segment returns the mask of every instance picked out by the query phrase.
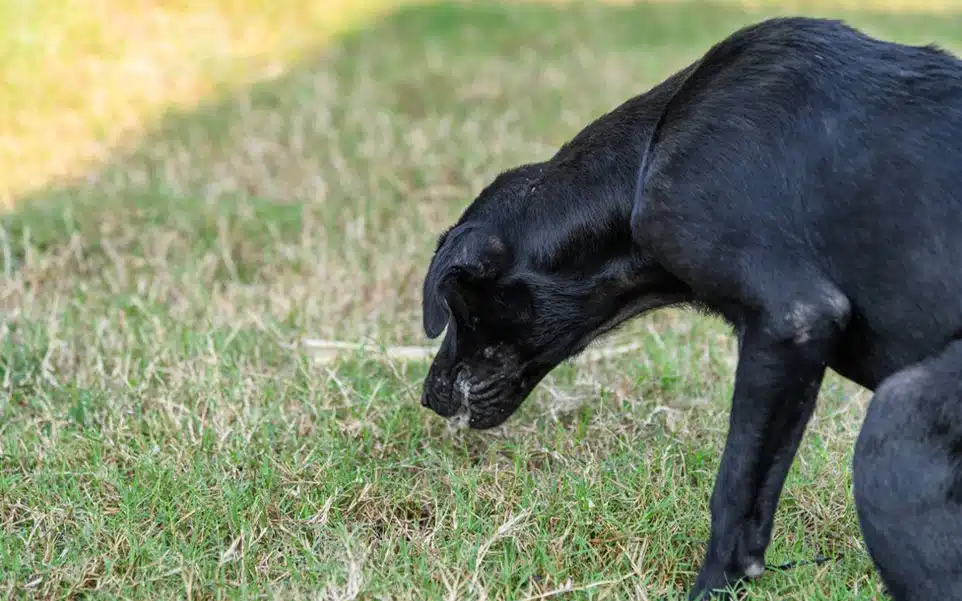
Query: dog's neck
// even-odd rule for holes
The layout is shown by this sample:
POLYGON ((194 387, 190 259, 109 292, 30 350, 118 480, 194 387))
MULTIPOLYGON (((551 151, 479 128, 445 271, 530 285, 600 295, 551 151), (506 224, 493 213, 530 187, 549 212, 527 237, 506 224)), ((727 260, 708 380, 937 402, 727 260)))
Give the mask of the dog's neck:
POLYGON ((522 220, 537 241, 536 259, 546 265, 578 270, 578 263, 586 259, 590 261, 611 254, 632 255, 630 223, 640 163, 662 110, 686 74, 685 68, 648 91, 629 100, 593 121, 559 149, 549 160, 538 165, 529 194, 530 204, 522 220))
POLYGON ((638 165, 657 115, 649 104, 637 99, 603 116, 582 131, 547 161, 538 166, 521 220, 524 225, 523 234, 536 263, 552 269, 581 271, 605 257, 632 253, 630 220, 634 199, 638 165))

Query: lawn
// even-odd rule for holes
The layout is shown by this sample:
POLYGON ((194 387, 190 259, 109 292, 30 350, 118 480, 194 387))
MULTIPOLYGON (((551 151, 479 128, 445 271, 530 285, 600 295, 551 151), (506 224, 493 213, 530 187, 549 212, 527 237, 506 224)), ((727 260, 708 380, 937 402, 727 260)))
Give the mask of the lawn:
MULTIPOLYGON (((384 355, 383 345, 421 345, 420 284, 437 235, 496 173, 519 163, 544 158, 591 120, 686 64, 731 30, 777 10, 680 1, 647 5, 493 2, 410 5, 315 44, 296 44, 320 18, 285 19, 291 51, 283 68, 254 78, 251 71, 141 126, 74 180, 34 178, 0 220, 0 595, 12 599, 647 599, 680 598, 693 579, 708 535, 708 499, 725 434, 735 357, 731 334, 718 320, 671 310, 637 320, 598 346, 639 345, 635 352, 573 361, 554 370, 507 425, 490 432, 455 431, 418 404, 425 361, 404 361, 384 355), (366 348, 323 363, 300 343, 304 337, 365 342, 366 348)), ((831 375, 782 498, 769 563, 831 555, 836 561, 767 574, 747 588, 746 599, 875 599, 881 588, 860 542, 850 491, 850 451, 869 395, 831 375)), ((830 11, 877 35, 962 50, 962 16, 830 11)), ((21 128, 9 147, 38 148, 57 140, 21 128)), ((20 98, 8 102, 39 114, 48 109, 20 98)))

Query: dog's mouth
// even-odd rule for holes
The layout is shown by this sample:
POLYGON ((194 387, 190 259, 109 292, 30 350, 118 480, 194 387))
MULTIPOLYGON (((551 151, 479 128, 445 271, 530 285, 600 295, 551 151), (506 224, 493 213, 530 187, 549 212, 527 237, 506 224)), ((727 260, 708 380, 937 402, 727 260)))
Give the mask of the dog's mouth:
POLYGON ((455 430, 464 430, 470 426, 471 412, 470 405, 462 404, 458 410, 448 420, 455 430))
POLYGON ((450 424, 456 429, 461 430, 470 426, 471 412, 470 402, 472 394, 472 386, 469 378, 467 372, 462 370, 458 375, 454 384, 454 392, 460 399, 460 404, 456 410, 447 418, 450 424))
POLYGON ((466 427, 477 430, 489 429, 501 425, 517 411, 536 385, 549 370, 540 368, 536 374, 526 373, 531 370, 521 370, 509 373, 502 372, 491 374, 480 380, 472 380, 466 371, 462 371, 456 378, 452 392, 459 401, 458 408, 447 417, 453 427, 461 429, 466 427))
POLYGON ((539 361, 504 361, 505 354, 488 353, 486 358, 501 358, 499 362, 460 362, 451 366, 434 365, 425 382, 422 403, 448 422, 453 429, 465 429, 482 430, 497 427, 509 419, 519 408, 535 387, 551 369, 555 365, 539 361))
POLYGON ((520 403, 517 397, 518 388, 517 384, 518 376, 503 372, 490 373, 481 379, 472 379, 468 370, 462 370, 456 379, 453 392, 460 400, 460 405, 456 411, 449 419, 456 428, 486 429, 497 426, 509 417, 520 403))

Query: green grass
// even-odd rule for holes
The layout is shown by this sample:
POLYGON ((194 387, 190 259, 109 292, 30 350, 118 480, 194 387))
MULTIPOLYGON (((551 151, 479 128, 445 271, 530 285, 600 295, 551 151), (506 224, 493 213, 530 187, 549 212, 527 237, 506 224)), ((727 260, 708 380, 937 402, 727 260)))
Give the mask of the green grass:
MULTIPOLYGON (((298 344, 303 336, 421 345, 419 284, 437 234, 502 168, 545 157, 592 119, 697 57, 713 42, 764 13, 700 3, 630 6, 485 4, 411 6, 336 40, 283 73, 192 110, 174 111, 86 178, 19 197, 0 225, 0 597, 16 599, 655 599, 681 596, 692 581, 709 531, 707 502, 726 429, 735 351, 728 331, 715 320, 670 310, 635 321, 610 342, 640 342, 640 351, 603 361, 566 364, 551 374, 507 425, 490 433, 454 432, 417 403, 424 362, 400 363, 366 351, 320 365, 298 344)), ((868 395, 832 376, 783 495, 769 562, 842 554, 839 562, 767 575, 747 588, 747 599, 875 599, 881 589, 861 545, 850 494, 850 451, 868 395)), ((962 49, 962 17, 861 13, 851 21, 885 37, 962 49)))

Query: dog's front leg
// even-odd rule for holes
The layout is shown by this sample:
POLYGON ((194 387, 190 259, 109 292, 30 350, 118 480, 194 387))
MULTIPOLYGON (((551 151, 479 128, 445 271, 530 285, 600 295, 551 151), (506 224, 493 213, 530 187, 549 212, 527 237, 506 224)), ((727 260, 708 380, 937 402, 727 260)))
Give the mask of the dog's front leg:
POLYGON ((774 305, 771 309, 750 315, 740 336, 739 362, 736 373, 729 432, 711 500, 711 535, 704 561, 689 598, 703 598, 744 578, 761 575, 765 565, 764 553, 770 541, 775 511, 785 479, 813 410, 830 352, 848 317, 848 304, 840 294, 818 295, 811 301, 795 300, 774 305))

